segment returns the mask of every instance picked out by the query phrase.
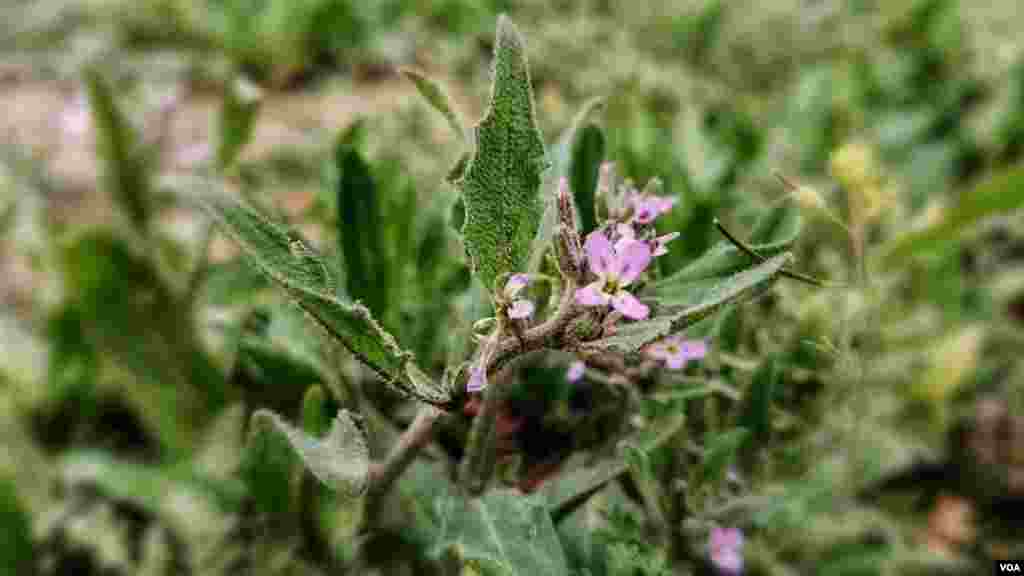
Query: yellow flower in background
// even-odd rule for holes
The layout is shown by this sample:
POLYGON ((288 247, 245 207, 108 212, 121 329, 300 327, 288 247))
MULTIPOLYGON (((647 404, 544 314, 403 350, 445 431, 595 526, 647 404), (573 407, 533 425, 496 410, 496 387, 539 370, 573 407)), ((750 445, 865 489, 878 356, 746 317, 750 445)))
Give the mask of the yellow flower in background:
POLYGON ((865 224, 876 217, 895 195, 893 190, 884 184, 881 165, 872 148, 866 143, 859 141, 853 141, 838 147, 830 156, 829 169, 831 174, 847 191, 850 204, 850 217, 865 224))
POLYGON ((978 363, 979 354, 985 331, 979 325, 970 325, 961 329, 942 340, 929 351, 929 366, 922 376, 913 387, 913 393, 917 400, 926 402, 939 416, 942 422, 950 398, 975 370, 978 363))

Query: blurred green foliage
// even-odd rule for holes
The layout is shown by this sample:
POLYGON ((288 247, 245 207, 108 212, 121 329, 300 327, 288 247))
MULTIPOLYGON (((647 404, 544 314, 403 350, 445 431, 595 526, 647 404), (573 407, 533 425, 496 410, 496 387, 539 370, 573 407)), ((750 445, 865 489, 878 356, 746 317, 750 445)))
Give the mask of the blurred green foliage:
MULTIPOLYGON (((595 575, 710 573, 706 534, 712 526, 741 527, 747 574, 969 573, 1001 553, 1019 556, 1020 496, 1003 480, 1020 461, 993 460, 978 472, 918 481, 918 469, 984 459, 978 440, 957 444, 951 431, 980 426, 977 405, 995 397, 1012 416, 1024 409, 1020 350, 1024 317, 1024 244, 1019 163, 1024 152, 1024 61, 998 9, 945 0, 797 3, 655 2, 645 9, 607 2, 350 2, 343 0, 154 0, 4 9, 3 45, 30 64, 4 77, 0 102, 63 102, 66 78, 82 84, 91 118, 88 148, 36 150, 21 129, 4 145, 0 189, 2 290, 0 388, 0 529, 0 565, 16 574, 107 567, 114 573, 397 573, 588 572, 595 575), (536 497, 505 486, 476 501, 452 493, 453 463, 462 456, 469 421, 454 404, 435 441, 387 496, 369 495, 354 503, 326 491, 299 465, 286 435, 244 424, 260 408, 299 423, 308 447, 325 446, 337 410, 348 410, 373 459, 382 459, 412 419, 411 405, 306 320, 311 315, 351 349, 374 358, 399 389, 423 394, 459 382, 474 344, 473 323, 492 314, 490 298, 474 281, 459 235, 467 208, 444 178, 465 174, 470 151, 460 110, 480 111, 496 17, 509 10, 526 37, 539 125, 565 129, 544 132, 552 168, 542 174, 541 197, 550 200, 559 176, 568 178, 585 231, 597 222, 592 191, 603 160, 640 185, 657 176, 678 204, 658 222, 658 233, 681 232, 643 293, 653 300, 688 302, 755 263, 714 228, 716 217, 766 259, 792 250, 795 269, 830 281, 824 290, 782 281, 755 300, 686 328, 688 337, 707 337, 712 353, 686 370, 639 383, 625 396, 589 377, 576 389, 555 378, 563 366, 528 371, 510 403, 534 419, 508 476, 521 481, 559 457, 536 497), (253 212, 229 212, 277 252, 262 271, 289 285, 285 295, 220 244, 194 203, 211 188, 240 189, 253 212), (167 80, 164 58, 184 60, 182 111, 167 125, 153 121, 144 88, 167 80), (949 492, 969 502, 966 542, 936 535, 936 516, 949 492), (446 76, 451 99, 424 75, 409 75, 442 115, 433 115, 389 74, 399 64, 446 76), (214 152, 196 166, 174 165, 187 130, 201 131, 214 152), (402 347, 371 347, 351 334, 371 323, 356 299, 402 347), (84 157, 94 167, 87 182, 69 182, 66 172, 84 157), (143 551, 123 562, 110 552, 116 539, 143 551), (771 177, 775 171, 815 192, 802 197, 771 177), (616 449, 611 432, 632 429, 629 448, 616 449), (313 199, 297 210, 288 204, 303 192, 313 199), (887 488, 908 473, 913 489, 887 488)), ((550 286, 530 285, 542 313, 550 286)), ((541 275, 557 272, 540 256, 528 265, 541 275)), ((554 223, 550 202, 540 222, 548 235, 554 223)), ((32 115, 10 113, 12 127, 32 115)))

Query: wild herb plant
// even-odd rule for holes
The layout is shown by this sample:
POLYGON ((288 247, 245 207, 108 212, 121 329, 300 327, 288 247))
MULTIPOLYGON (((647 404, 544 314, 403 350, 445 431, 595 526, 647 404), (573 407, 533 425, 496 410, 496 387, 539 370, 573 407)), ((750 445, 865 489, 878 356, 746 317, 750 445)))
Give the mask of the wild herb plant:
MULTIPOLYGON (((508 573, 566 573, 569 569, 551 517, 560 518, 608 481, 634 468, 613 454, 588 471, 590 479, 559 485, 556 471, 574 447, 585 448, 593 413, 546 428, 556 437, 534 441, 558 443, 567 433, 570 450, 522 466, 518 491, 494 488, 494 478, 510 440, 526 423, 509 408, 513 402, 542 404, 541 398, 587 398, 596 413, 600 396, 615 412, 602 428, 613 438, 629 432, 634 458, 677 435, 682 419, 666 417, 628 432, 644 382, 703 357, 715 343, 682 335, 718 312, 765 293, 781 275, 800 276, 789 270, 800 219, 787 204, 764 216, 749 246, 730 234, 693 263, 670 275, 659 275, 653 262, 687 240, 677 233, 657 234, 652 224, 677 201, 664 194, 659 180, 653 179, 642 188, 617 178, 614 165, 601 161, 599 139, 585 121, 598 102, 588 104, 551 154, 537 125, 524 41, 508 18, 498 20, 490 103, 482 120, 469 132, 442 87, 415 71, 406 73, 429 103, 440 112, 469 149, 450 172, 449 181, 458 191, 459 232, 475 281, 484 288, 493 313, 473 326, 474 351, 433 375, 376 318, 390 302, 372 299, 388 288, 386 274, 365 274, 380 255, 345 245, 348 282, 343 290, 336 273, 301 236, 232 195, 205 189, 199 200, 219 225, 240 245, 248 261, 283 289, 301 311, 388 387, 421 405, 416 416, 383 457, 370 459, 358 413, 340 409, 321 439, 262 409, 253 416, 254 434, 279 433, 318 479, 343 496, 375 498, 391 490, 446 418, 472 415, 454 482, 433 496, 434 532, 430 548, 438 558, 453 554, 508 573), (552 499, 527 495, 555 477, 552 499), (349 298, 363 293, 372 308, 349 298)), ((716 479, 752 430, 738 428, 715 440, 705 464, 706 479, 716 479)), ((641 476, 643 500, 655 518, 663 515, 654 482, 641 476)), ((365 242, 383 223, 362 228, 358 237, 341 230, 346 242, 365 242)), ((342 176, 351 178, 357 166, 345 161, 342 176)), ((357 186, 347 203, 363 202, 357 186)), ((676 395, 699 394, 701 390, 676 390, 676 395)), ((721 565, 735 566, 735 555, 721 565)))

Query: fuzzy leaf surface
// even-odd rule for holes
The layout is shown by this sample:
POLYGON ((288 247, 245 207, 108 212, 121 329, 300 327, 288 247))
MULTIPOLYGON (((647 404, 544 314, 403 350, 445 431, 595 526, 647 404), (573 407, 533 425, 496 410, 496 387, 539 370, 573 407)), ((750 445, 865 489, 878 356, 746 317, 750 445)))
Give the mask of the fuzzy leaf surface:
POLYGON ((262 272, 285 289, 294 302, 319 326, 337 340, 380 377, 403 393, 430 404, 443 404, 451 398, 449 392, 433 382, 417 369, 415 382, 409 375, 413 355, 399 347, 393 336, 384 330, 365 307, 358 303, 344 302, 335 296, 336 279, 324 261, 297 234, 268 220, 242 201, 221 192, 214 192, 202 198, 202 204, 223 229, 241 246, 247 259, 262 272))
POLYGON ((369 455, 364 435, 347 412, 342 409, 336 416, 326 436, 322 439, 318 439, 289 424, 272 411, 258 410, 252 415, 251 434, 256 435, 270 431, 283 437, 313 475, 325 485, 345 497, 354 498, 360 496, 367 487, 369 455))
POLYGON ((465 171, 455 183, 462 195, 465 206, 465 220, 462 233, 473 271, 489 290, 494 290, 496 281, 502 274, 524 270, 531 245, 540 224, 543 208, 538 195, 542 173, 546 166, 544 144, 535 117, 532 90, 522 37, 508 19, 501 16, 498 25, 493 71, 493 82, 490 106, 483 119, 474 129, 476 148, 468 162, 465 171))

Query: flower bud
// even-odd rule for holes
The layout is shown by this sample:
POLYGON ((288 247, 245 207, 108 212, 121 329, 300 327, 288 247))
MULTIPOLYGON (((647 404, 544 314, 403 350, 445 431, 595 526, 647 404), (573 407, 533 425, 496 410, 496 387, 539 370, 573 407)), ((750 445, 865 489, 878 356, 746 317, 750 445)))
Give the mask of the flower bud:
POLYGON ((555 249, 559 268, 563 276, 581 281, 583 269, 583 252, 579 236, 577 232, 560 223, 556 228, 555 235, 555 249))
POLYGON ((567 178, 563 177, 559 180, 557 192, 557 201, 559 222, 564 226, 570 230, 578 230, 579 228, 576 218, 574 200, 569 187, 567 178))

